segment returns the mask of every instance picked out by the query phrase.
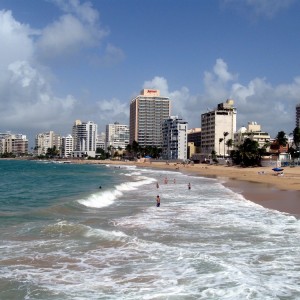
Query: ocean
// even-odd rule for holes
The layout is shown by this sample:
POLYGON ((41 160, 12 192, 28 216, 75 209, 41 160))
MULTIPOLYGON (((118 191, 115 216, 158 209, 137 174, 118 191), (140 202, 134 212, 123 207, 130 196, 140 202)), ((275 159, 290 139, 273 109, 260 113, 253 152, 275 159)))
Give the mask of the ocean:
POLYGON ((186 175, 176 172, 138 168, 133 166, 63 164, 37 161, 0 160, 0 238, 0 299, 60 299, 64 300, 103 299, 167 299, 171 300, 200 299, 300 299, 300 220, 292 215, 268 209, 244 199, 242 195, 227 188, 217 179, 186 175), (161 207, 156 207, 156 195, 161 197, 161 207))

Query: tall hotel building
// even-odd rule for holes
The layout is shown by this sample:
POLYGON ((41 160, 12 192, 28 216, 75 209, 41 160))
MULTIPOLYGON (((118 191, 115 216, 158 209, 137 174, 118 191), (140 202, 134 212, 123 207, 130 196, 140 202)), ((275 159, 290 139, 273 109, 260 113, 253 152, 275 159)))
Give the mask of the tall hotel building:
POLYGON ((140 95, 131 100, 130 107, 130 145, 134 141, 138 142, 139 145, 143 147, 148 146, 153 146, 162 147, 163 142, 162 133, 162 124, 164 120, 169 118, 170 114, 170 99, 167 97, 160 97, 160 90, 148 89, 143 89, 140 95))
POLYGON ((230 139, 234 140, 234 134, 236 131, 236 116, 237 112, 235 107, 234 109, 234 100, 229 99, 224 103, 220 103, 215 110, 205 113, 201 115, 201 153, 207 156, 211 155, 212 151, 216 151, 216 155, 223 156, 223 155, 227 156, 227 145, 224 150, 224 139, 221 143, 220 140, 225 138, 225 142, 230 139), (224 137, 224 133, 228 133, 228 135, 224 137))
POLYGON ((74 147, 73 156, 76 157, 84 157, 86 156, 95 157, 96 153, 96 148, 97 128, 97 124, 91 121, 85 122, 81 122, 80 120, 76 120, 73 126, 72 130, 72 134, 74 141, 74 147))
POLYGON ((299 104, 297 105, 296 106, 296 127, 300 128, 300 104, 299 104))

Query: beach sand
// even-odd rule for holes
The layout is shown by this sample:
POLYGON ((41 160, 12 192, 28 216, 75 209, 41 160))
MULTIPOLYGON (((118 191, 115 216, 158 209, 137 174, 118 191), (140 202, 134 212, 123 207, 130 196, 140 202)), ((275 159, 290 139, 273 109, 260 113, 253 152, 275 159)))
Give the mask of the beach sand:
POLYGON ((271 168, 263 167, 257 167, 243 168, 235 166, 227 166, 200 164, 189 165, 161 162, 129 162, 105 160, 106 161, 89 160, 84 161, 78 161, 78 163, 85 163, 127 165, 135 165, 139 167, 172 170, 192 175, 211 177, 222 179, 223 184, 227 187, 241 194, 247 199, 268 208, 291 214, 300 217, 300 167, 290 167, 284 168, 283 176, 276 176, 276 173, 271 168))

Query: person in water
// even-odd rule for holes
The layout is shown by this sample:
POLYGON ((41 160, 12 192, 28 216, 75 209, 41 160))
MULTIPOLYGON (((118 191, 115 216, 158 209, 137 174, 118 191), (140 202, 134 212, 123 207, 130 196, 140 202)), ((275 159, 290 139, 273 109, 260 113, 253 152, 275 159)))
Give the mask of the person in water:
POLYGON ((191 184, 189 182, 188 187, 189 191, 191 188, 191 184))
POLYGON ((160 207, 160 197, 161 196, 157 195, 156 200, 156 206, 159 207, 160 207))

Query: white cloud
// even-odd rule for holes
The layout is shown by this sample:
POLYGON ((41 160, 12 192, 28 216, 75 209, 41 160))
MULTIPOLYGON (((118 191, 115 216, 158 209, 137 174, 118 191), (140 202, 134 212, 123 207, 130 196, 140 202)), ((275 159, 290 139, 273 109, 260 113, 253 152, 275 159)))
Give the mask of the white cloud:
POLYGON ((0 10, 0 39, 1 43, 0 50, 0 69, 2 70, 9 64, 13 62, 18 59, 22 60, 26 60, 31 59, 32 55, 34 51, 34 46, 32 40, 31 35, 35 33, 28 25, 17 22, 13 17, 11 11, 0 10))
POLYGON ((243 11, 251 14, 257 17, 264 17, 271 18, 282 11, 283 10, 290 8, 295 2, 295 0, 243 0, 223 0, 222 3, 239 11, 243 10, 243 11))
POLYGON ((246 2, 248 6, 252 8, 254 10, 255 14, 259 16, 263 16, 272 17, 284 9, 286 9, 291 6, 294 1, 295 0, 247 0, 246 2))
POLYGON ((33 68, 25 61, 16 61, 8 66, 6 82, 1 82, 1 86, 7 85, 7 88, 3 91, 2 89, 1 102, 1 106, 0 117, 2 125, 3 127, 4 123, 7 128, 26 128, 29 124, 33 127, 37 124, 42 129, 50 128, 64 122, 67 115, 72 112, 73 109, 76 102, 70 95, 63 99, 53 96, 49 86, 43 77, 37 70, 33 68))
POLYGON ((124 52, 119 48, 111 44, 108 44, 105 49, 104 54, 101 56, 92 56, 90 59, 91 65, 96 65, 109 67, 117 64, 124 60, 125 56, 124 52))
POLYGON ((90 2, 86 2, 80 3, 80 1, 78 0, 53 0, 53 3, 57 4, 60 8, 63 11, 68 14, 73 14, 85 22, 89 23, 90 24, 94 24, 98 22, 99 16, 98 11, 94 9, 93 8, 91 3, 90 2))
POLYGON ((229 72, 227 64, 221 58, 217 59, 212 72, 207 72, 209 71, 204 72, 204 82, 206 101, 208 106, 210 101, 215 101, 215 99, 223 99, 228 97, 228 88, 230 83, 238 78, 238 76, 229 72))
MULTIPOLYGON (((51 87, 53 76, 49 65, 45 65, 45 61, 38 60, 42 57, 60 58, 64 55, 69 56, 73 49, 92 48, 99 52, 99 43, 109 32, 99 27, 99 15, 88 2, 81 4, 76 0, 68 1, 55 1, 66 13, 43 29, 37 30, 15 20, 11 12, 0 10, 0 40, 6 43, 1 43, 0 52, 0 132, 8 130, 15 132, 21 132, 30 136, 32 144, 34 135, 42 131, 54 130, 61 134, 65 134, 70 132, 74 120, 78 119, 98 121, 104 119, 108 122, 109 117, 121 118, 128 123, 128 106, 115 99, 98 103, 94 107, 85 105, 82 101, 78 101, 73 95, 57 96, 51 87)), ((122 50, 109 44, 106 49, 105 58, 118 63, 124 56, 122 50)))
POLYGON ((152 89, 156 89, 160 90, 160 92, 161 96, 165 96, 168 97, 169 93, 168 88, 168 84, 166 79, 162 77, 157 76, 152 79, 152 80, 144 82, 143 87, 144 89, 148 88, 152 89))
POLYGON ((74 16, 70 15, 62 15, 59 20, 47 26, 42 32, 42 34, 37 43, 38 53, 41 57, 46 58, 54 58, 62 56, 70 55, 70 53, 74 53, 78 52, 81 48, 90 47, 96 46, 100 41, 103 37, 107 35, 107 31, 96 28, 87 26, 74 16))
POLYGON ((299 102, 300 86, 300 77, 296 77, 291 84, 282 84, 274 87, 264 78, 255 78, 245 85, 238 81, 238 76, 229 72, 227 64, 221 59, 217 59, 215 64, 210 71, 205 71, 203 81, 204 90, 202 94, 196 95, 191 95, 187 87, 183 87, 178 90, 169 91, 168 83, 166 79, 162 77, 155 77, 151 80, 144 83, 144 88, 152 88, 161 90, 161 95, 170 97, 172 101, 172 109, 171 114, 180 116, 189 122, 189 127, 201 127, 201 114, 216 107, 220 103, 224 102, 229 98, 234 99, 235 106, 237 109, 237 127, 245 126, 250 121, 256 121, 262 126, 262 130, 267 131, 273 136, 282 130, 289 134, 294 128, 295 124, 294 118, 295 112, 295 106, 299 102))

